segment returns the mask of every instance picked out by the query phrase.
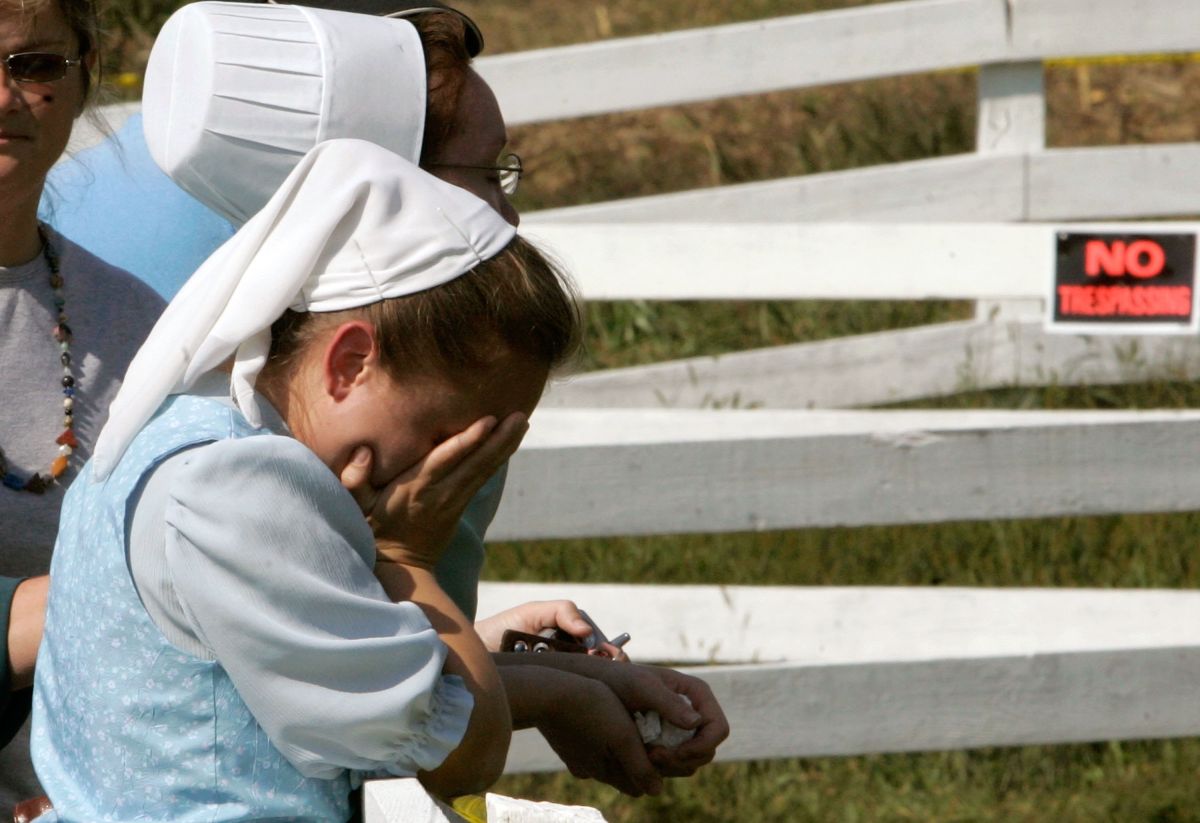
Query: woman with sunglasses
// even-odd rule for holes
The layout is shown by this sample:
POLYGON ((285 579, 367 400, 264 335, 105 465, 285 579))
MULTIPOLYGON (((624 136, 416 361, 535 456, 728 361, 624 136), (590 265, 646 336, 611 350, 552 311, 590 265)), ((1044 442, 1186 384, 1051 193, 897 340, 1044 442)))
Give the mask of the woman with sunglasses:
POLYGON ((96 15, 89 0, 0 0, 0 398, 0 525, 0 641, 5 641, 7 665, 0 667, 0 744, 16 736, 0 753, 0 811, 39 793, 29 762, 26 734, 21 732, 40 632, 47 572, 65 488, 88 455, 123 372, 163 305, 147 286, 68 241, 38 218, 38 204, 48 172, 64 151, 74 122, 87 102, 97 61, 96 15))

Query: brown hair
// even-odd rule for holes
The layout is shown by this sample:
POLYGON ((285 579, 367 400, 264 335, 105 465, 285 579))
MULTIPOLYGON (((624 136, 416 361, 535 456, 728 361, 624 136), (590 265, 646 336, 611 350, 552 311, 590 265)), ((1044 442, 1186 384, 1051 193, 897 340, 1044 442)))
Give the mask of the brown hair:
POLYGON ((419 34, 424 52, 428 82, 426 117, 420 159, 422 165, 438 157, 442 146, 456 127, 460 100, 470 66, 471 59, 466 43, 466 27, 459 15, 443 12, 433 12, 417 15, 410 19, 419 34))
POLYGON ((410 295, 380 301, 358 309, 320 314, 288 311, 273 324, 268 368, 277 374, 290 368, 318 332, 357 316, 373 324, 384 367, 398 380, 411 375, 482 367, 494 361, 501 347, 555 370, 569 364, 579 348, 582 334, 581 314, 573 286, 560 269, 532 244, 517 235, 501 252, 453 281, 410 295))
MULTIPOLYGON (((55 3, 62 14, 66 23, 75 37, 78 45, 78 57, 84 60, 81 66, 83 98, 85 103, 93 90, 94 84, 86 59, 90 55, 99 51, 100 33, 97 7, 94 0, 0 0, 0 12, 18 14, 32 21, 33 17, 50 4, 55 3)), ((99 59, 94 62, 99 66, 99 59)))

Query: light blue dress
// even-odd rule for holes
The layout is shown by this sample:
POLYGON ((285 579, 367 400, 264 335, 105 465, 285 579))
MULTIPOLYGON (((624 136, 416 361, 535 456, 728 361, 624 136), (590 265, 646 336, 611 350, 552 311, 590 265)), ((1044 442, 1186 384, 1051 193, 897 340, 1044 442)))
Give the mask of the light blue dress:
MULTIPOLYGON (((339 510, 357 508, 330 471, 323 483, 288 483, 294 475, 320 477, 317 473, 287 471, 287 461, 317 460, 299 442, 252 428, 236 411, 211 398, 186 395, 173 397, 139 435, 107 481, 94 484, 87 466, 68 492, 51 570, 52 589, 35 685, 33 754, 36 769, 61 821, 343 821, 349 818, 348 791, 360 772, 413 773, 439 765, 464 735, 473 702, 458 678, 441 675, 446 649, 416 605, 390 603, 379 587, 375 597, 346 597, 346 591, 370 591, 374 539, 361 515, 349 519, 339 510), (266 616, 258 653, 229 665, 181 651, 166 640, 141 604, 127 568, 128 502, 159 462, 185 448, 207 443, 191 450, 197 475, 209 478, 217 501, 220 487, 257 500, 258 518, 232 524, 209 502, 176 514, 178 536, 168 551, 187 551, 189 534, 226 529, 228 551, 253 553, 267 532, 282 532, 284 539, 327 541, 333 561, 313 573, 329 576, 329 598, 339 612, 363 609, 365 625, 377 626, 380 609, 394 615, 392 636, 329 636, 311 655, 275 654, 269 631, 321 631, 326 602, 293 603, 273 582, 272 556, 263 556, 257 597, 238 606, 266 616), (306 495, 308 505, 327 508, 330 522, 356 523, 362 532, 339 536, 289 533, 295 526, 278 516, 273 497, 306 495), (355 701, 365 694, 389 707, 383 716, 362 718, 350 740, 339 747, 322 724, 321 705, 355 701), (284 750, 255 711, 296 690, 308 694, 313 710, 277 720, 288 726, 284 750), (245 455, 254 441, 270 442, 284 454, 284 472, 245 455), (247 665, 258 669, 252 689, 243 688, 241 672, 247 665)), ((213 617, 187 610, 197 636, 203 640, 213 617)))

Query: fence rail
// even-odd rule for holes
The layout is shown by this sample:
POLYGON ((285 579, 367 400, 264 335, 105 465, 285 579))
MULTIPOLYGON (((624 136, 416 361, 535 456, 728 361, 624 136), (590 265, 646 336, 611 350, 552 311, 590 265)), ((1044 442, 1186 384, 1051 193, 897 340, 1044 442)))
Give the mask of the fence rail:
POLYGON ((501 540, 742 531, 1135 512, 1200 510, 1200 448, 1200 412, 967 412, 588 410, 539 411, 521 451, 511 461, 507 491, 488 537, 501 540))
MULTIPOLYGON (((1070 57, 1200 50, 1200 4, 1185 0, 920 0, 491 58, 479 62, 514 124, 968 66, 979 66, 978 135, 974 154, 549 210, 528 216, 524 227, 567 258, 591 299, 965 299, 981 301, 975 320, 581 375, 551 390, 511 468, 509 486, 490 538, 507 540, 1200 509, 1200 495, 1187 490, 1196 472, 1200 412, 1043 413, 800 411, 807 408, 868 406, 1000 386, 1194 379, 1200 372, 1199 338, 1046 335, 1038 312, 1049 290, 1055 227, 1031 222, 1200 215, 1200 196, 1180 182, 1200 173, 1200 144, 1046 149, 1042 60, 1070 57)), ((630 651, 699 666, 729 711, 735 733, 719 757, 743 759, 1200 734, 1200 712, 1182 684, 1200 673, 1200 640, 1193 593, 666 587, 581 588, 549 583, 533 590, 485 585, 484 609, 527 597, 572 596, 618 631, 640 627, 630 651)), ((510 755, 510 771, 562 768, 536 735, 522 734, 510 755)))
POLYGON ((476 67, 494 88, 509 123, 518 124, 683 103, 731 96, 971 66, 1089 55, 1187 52, 1199 49, 1195 32, 1200 30, 1200 6, 1187 0, 912 0, 879 5, 481 58, 476 67))

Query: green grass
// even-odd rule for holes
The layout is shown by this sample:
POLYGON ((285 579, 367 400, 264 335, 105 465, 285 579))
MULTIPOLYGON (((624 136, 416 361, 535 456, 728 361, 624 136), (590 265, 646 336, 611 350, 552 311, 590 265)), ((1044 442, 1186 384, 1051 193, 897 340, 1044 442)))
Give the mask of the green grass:
POLYGON ((611 823, 716 823, 722 821, 789 823, 868 823, 891 821, 962 823, 969 821, 1053 821, 1065 823, 1129 822, 1177 823, 1200 820, 1195 784, 1200 776, 1200 742, 1191 740, 1146 743, 1113 743, 832 759, 712 765, 688 781, 671 781, 662 797, 631 800, 601 786, 581 783, 563 775, 503 778, 497 791, 590 804, 601 808, 611 823))
POLYGON ((961 304, 931 301, 903 303, 852 303, 807 301, 726 303, 718 302, 633 302, 594 303, 588 306, 586 346, 582 369, 610 368, 656 362, 674 358, 714 355, 738 350, 809 341, 944 322, 968 317, 971 309, 961 304))

